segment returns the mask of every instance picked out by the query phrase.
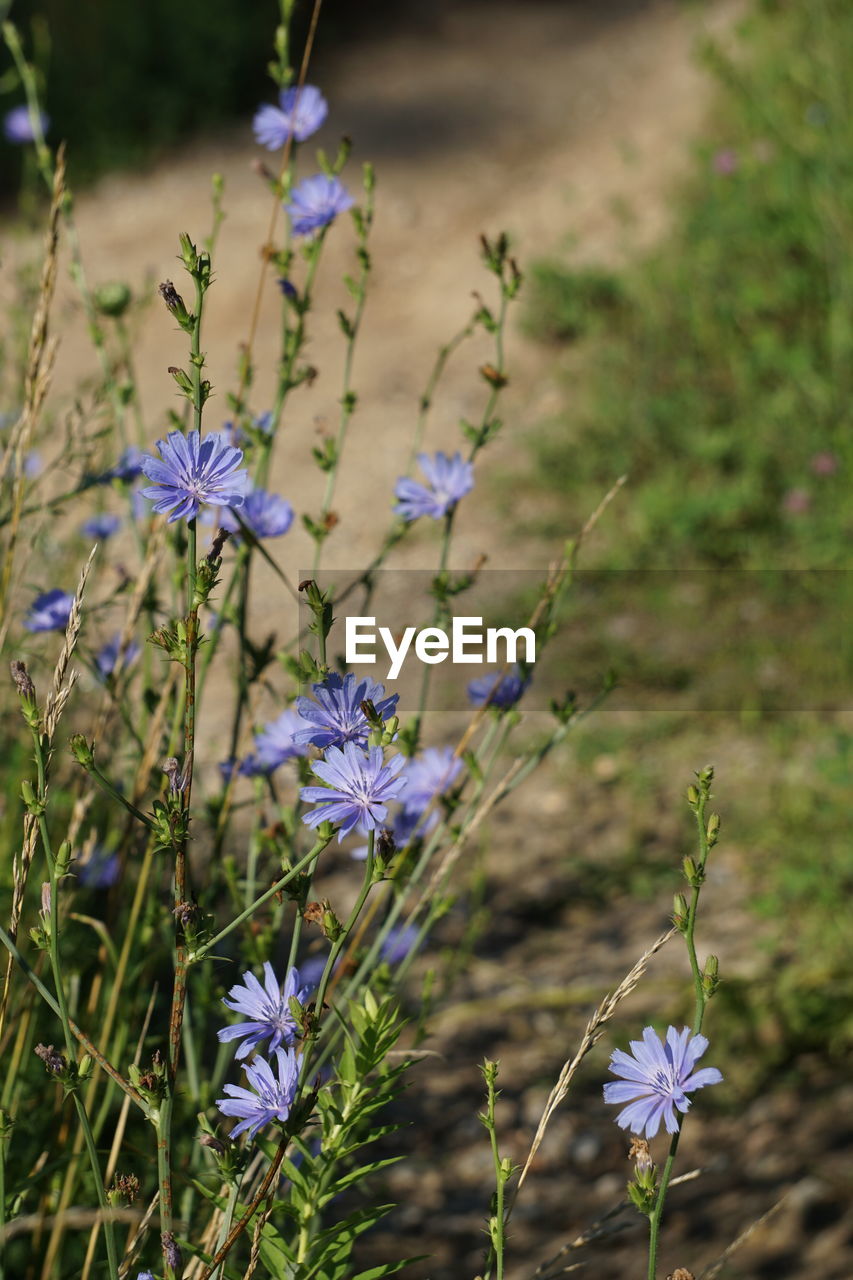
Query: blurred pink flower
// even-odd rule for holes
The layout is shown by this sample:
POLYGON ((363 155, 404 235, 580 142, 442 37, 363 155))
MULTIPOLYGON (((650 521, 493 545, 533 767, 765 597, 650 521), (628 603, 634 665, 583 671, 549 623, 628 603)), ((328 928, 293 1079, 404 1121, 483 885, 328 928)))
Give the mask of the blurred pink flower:
POLYGON ((817 476, 825 477, 833 475, 838 471, 839 465, 839 461, 836 455, 829 451, 820 451, 811 458, 810 466, 813 473, 817 476))
POLYGON ((737 154, 733 149, 728 148, 717 151, 714 156, 712 162, 713 171, 721 175, 730 175, 736 171, 739 166, 739 162, 737 154))
POLYGON ((811 496, 804 488, 795 488, 788 491, 783 500, 783 509, 787 514, 794 515, 800 515, 806 513, 809 509, 811 505, 811 496))

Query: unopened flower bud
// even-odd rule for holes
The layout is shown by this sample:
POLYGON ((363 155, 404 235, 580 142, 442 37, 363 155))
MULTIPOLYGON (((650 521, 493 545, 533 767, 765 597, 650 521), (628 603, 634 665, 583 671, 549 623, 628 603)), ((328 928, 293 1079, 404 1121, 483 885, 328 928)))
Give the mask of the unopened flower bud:
POLYGON ((27 778, 21 781, 21 796, 30 814, 37 817, 42 815, 45 811, 45 804, 36 795, 32 784, 27 778))
POLYGON ((340 920, 331 908, 327 902, 324 906, 322 922, 322 929, 324 934, 327 939, 333 942, 339 938, 342 931, 342 925, 340 920))
POLYGON ((673 922, 677 928, 681 929, 685 926, 687 921, 688 909, 686 901, 682 894, 678 893, 674 895, 673 904, 673 922))
POLYGON ((62 842, 56 854, 55 865, 56 876, 61 877, 69 874, 72 861, 70 844, 67 840, 62 842))
POLYGON ((122 282, 108 282, 95 289, 94 294, 94 302, 97 309, 102 314, 114 318, 119 318, 124 314, 131 301, 132 295, 129 286, 122 282))
POLYGON ((688 855, 683 858, 682 867, 685 878, 693 888, 697 882, 698 869, 696 862, 692 856, 688 855))
POLYGON ((713 996, 719 984, 719 973, 718 958, 714 955, 709 955, 706 961, 702 978, 702 983, 703 989, 707 997, 713 996))
POLYGON ((707 838, 710 845, 715 845, 721 824, 721 820, 719 815, 715 813, 710 816, 707 828, 707 838))
POLYGON ((88 743, 82 734, 73 734, 69 741, 69 748, 72 754, 79 764, 88 770, 92 768, 94 764, 94 755, 93 746, 88 743))

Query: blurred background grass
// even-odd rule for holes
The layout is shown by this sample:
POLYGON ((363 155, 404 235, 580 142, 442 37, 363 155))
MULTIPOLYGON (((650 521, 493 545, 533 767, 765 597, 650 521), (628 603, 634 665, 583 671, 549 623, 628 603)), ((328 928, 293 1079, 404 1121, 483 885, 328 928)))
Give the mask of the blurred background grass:
MULTIPOLYGON (((578 525, 619 472, 629 474, 617 520, 604 520, 597 536, 597 562, 619 569, 711 569, 699 608, 707 620, 707 653, 692 652, 677 589, 654 596, 656 623, 677 653, 680 635, 692 695, 716 679, 735 715, 667 713, 681 690, 665 694, 666 675, 679 675, 671 653, 648 651, 660 667, 660 712, 634 720, 599 716, 581 730, 577 761, 583 771, 629 788, 632 820, 640 830, 654 831, 661 804, 660 779, 714 739, 726 742, 726 824, 740 851, 742 900, 758 918, 764 958, 748 977, 726 981, 720 995, 733 1017, 717 1012, 716 1035, 731 1036, 752 1088, 816 1050, 841 1062, 853 1035, 851 941, 838 910, 853 888, 847 803, 853 760, 850 714, 853 664, 847 593, 853 513, 850 501, 853 345, 853 7, 846 0, 766 0, 751 6, 732 45, 704 45, 699 54, 717 85, 712 113, 683 185, 674 195, 672 225, 660 244, 624 269, 555 257, 532 264, 525 326, 552 349, 562 368, 563 404, 533 435, 534 463, 527 481, 538 500, 535 528, 551 536, 564 526, 567 510, 578 525), (823 601, 814 600, 810 636, 791 622, 781 599, 752 637, 764 640, 745 657, 737 611, 757 606, 756 574, 734 570, 842 569, 823 601), (764 707, 755 673, 785 647, 804 673, 825 642, 839 655, 838 678, 823 709, 800 715, 802 686, 794 675, 776 712, 764 707)), ((650 862, 633 851, 614 873, 635 890, 649 887, 650 862)), ((608 619, 589 598, 586 619, 591 635, 607 633, 608 619)), ((518 475, 506 478, 507 513, 519 495, 518 475)))
MULTIPOLYGON (((59 125, 56 133, 68 142, 70 173, 75 184, 116 168, 127 168, 153 161, 167 149, 250 116, 264 97, 274 97, 265 70, 271 54, 271 35, 279 19, 279 0, 181 0, 179 7, 169 0, 145 0, 145 4, 129 4, 124 0, 13 0, 9 14, 28 41, 29 50, 43 77, 46 111, 59 125)), ((356 7, 344 0, 325 0, 318 36, 319 50, 370 36, 391 11, 401 18, 400 0, 363 0, 356 7)), ((0 139, 0 196, 15 192, 18 183, 20 150, 0 139)), ((296 0, 293 28, 294 51, 300 53, 313 6, 308 0, 296 0)), ((442 6, 429 2, 402 6, 404 19, 427 22, 442 6)), ((2 105, 6 109, 21 99, 13 90, 2 105)))
POLYGON ((714 111, 688 180, 675 198, 672 227, 654 252, 624 271, 551 259, 534 264, 528 302, 528 328, 563 354, 567 385, 565 408, 537 435, 534 484, 560 493, 560 510, 543 528, 555 531, 568 503, 577 521, 618 472, 630 474, 630 495, 608 562, 619 567, 847 567, 853 523, 849 494, 853 413, 853 96, 853 7, 845 0, 766 0, 753 6, 732 54, 708 43, 700 54, 719 85, 714 111))

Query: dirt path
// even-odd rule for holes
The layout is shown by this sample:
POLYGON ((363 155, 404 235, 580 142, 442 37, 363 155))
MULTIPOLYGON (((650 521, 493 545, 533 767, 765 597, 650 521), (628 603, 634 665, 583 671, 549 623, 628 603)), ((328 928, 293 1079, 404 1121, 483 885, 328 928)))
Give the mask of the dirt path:
MULTIPOLYGON (((374 491, 389 493, 407 455, 419 393, 437 348, 471 312, 471 291, 489 286, 478 259, 478 234, 508 230, 522 264, 574 242, 579 257, 614 260, 629 248, 617 205, 629 204, 634 218, 631 244, 648 242, 667 224, 667 191, 685 163, 686 145, 700 125, 709 86, 691 58, 699 20, 675 1, 614 0, 597 5, 530 3, 461 6, 431 32, 396 36, 327 58, 316 70, 332 108, 321 142, 331 149, 344 131, 354 138, 352 182, 364 157, 376 160, 379 181, 374 253, 376 272, 355 368, 360 407, 352 426, 337 503, 344 531, 328 539, 326 563, 341 568, 362 564, 377 538, 361 514, 367 476, 374 491)), ((213 170, 226 177, 226 210, 204 336, 211 379, 220 394, 233 384, 237 344, 247 332, 270 207, 268 192, 249 166, 258 156, 248 125, 231 136, 187 149, 149 174, 113 176, 78 201, 80 236, 93 283, 119 277, 140 290, 176 273, 177 231, 185 229, 198 239, 210 228, 209 183, 213 170)), ((294 398, 273 481, 302 510, 317 510, 323 483, 309 454, 316 428, 336 424, 343 350, 333 308, 346 302, 339 279, 352 265, 352 237, 348 219, 331 232, 313 323, 311 359, 321 372, 314 386, 294 398)), ((510 342, 512 380, 503 417, 511 426, 492 451, 497 466, 508 465, 552 395, 545 354, 514 332, 510 342)), ((163 432, 163 409, 175 401, 166 366, 183 361, 183 343, 157 301, 146 316, 135 350, 151 439, 163 432)), ((473 348, 451 368, 428 435, 428 447, 458 447, 458 418, 477 414, 483 387, 474 370, 488 352, 473 348)), ((257 341, 256 410, 267 408, 276 351, 278 290, 269 287, 257 341)), ((64 335, 57 373, 58 386, 68 391, 93 362, 81 325, 64 335)), ((459 564, 483 549, 487 499, 480 493, 459 519, 459 564)), ((489 528, 493 564, 523 567, 531 550, 489 528)), ((308 539, 299 531, 288 536, 291 566, 307 561, 308 539)), ((432 542, 416 539, 409 563, 432 564, 432 542)), ((223 394, 209 406, 208 426, 217 426, 227 415, 223 394)), ((731 20, 733 5, 725 0, 710 15, 717 30, 731 20)))

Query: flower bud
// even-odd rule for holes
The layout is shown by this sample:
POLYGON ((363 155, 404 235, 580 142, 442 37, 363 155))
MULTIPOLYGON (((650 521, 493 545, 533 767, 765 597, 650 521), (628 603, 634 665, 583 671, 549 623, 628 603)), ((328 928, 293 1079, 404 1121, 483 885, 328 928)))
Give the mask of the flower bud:
POLYGON ((94 765, 94 754, 93 745, 88 744, 85 738, 82 734, 73 734, 69 740, 69 748, 73 756, 78 763, 88 770, 92 769, 94 765))
POLYGON ((719 984, 718 959, 715 955, 709 955, 706 961, 702 978, 702 984, 705 995, 709 998, 714 994, 719 984))
POLYGON ((103 315, 119 319, 125 312, 130 304, 132 296, 129 286, 123 282, 108 282, 94 289, 94 304, 98 311, 103 315))
POLYGON ((688 908, 685 897, 680 893, 674 894, 673 905, 673 913, 672 917, 674 925, 683 932, 687 925, 688 908))
POLYGON ((67 840, 62 842, 57 852, 55 862, 55 871, 58 878, 69 874, 72 862, 70 843, 67 840))
POLYGON ((34 816, 41 816, 45 811, 45 806, 44 802, 38 799, 30 781, 24 778, 21 783, 21 796, 29 812, 34 816))
POLYGON ((179 234, 179 241, 181 252, 181 259, 187 271, 191 274, 195 273, 198 263, 198 254, 195 246, 188 233, 183 232, 179 234))
POLYGON ((341 922, 327 902, 324 907, 321 927, 326 938, 334 943, 340 937, 342 930, 342 926, 341 922))

